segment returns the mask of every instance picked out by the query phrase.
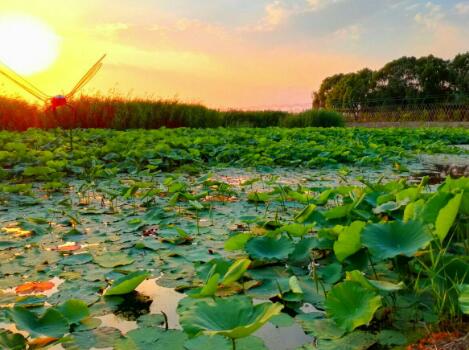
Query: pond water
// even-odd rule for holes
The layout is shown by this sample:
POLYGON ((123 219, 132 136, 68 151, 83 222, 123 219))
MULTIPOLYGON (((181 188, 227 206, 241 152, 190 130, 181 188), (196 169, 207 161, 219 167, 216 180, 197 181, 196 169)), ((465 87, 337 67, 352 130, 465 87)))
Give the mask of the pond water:
MULTIPOLYGON (((362 180, 373 182, 381 179, 388 181, 399 178, 407 178, 417 183, 425 175, 431 175, 433 185, 440 183, 447 174, 452 174, 456 171, 464 175, 469 165, 469 154, 456 155, 421 155, 397 172, 392 166, 371 168, 309 169, 213 169, 213 179, 225 182, 233 187, 234 193, 228 195, 226 202, 213 201, 213 209, 195 224, 196 216, 185 208, 175 208, 173 213, 161 209, 168 203, 168 198, 158 196, 152 206, 155 210, 148 215, 147 209, 130 197, 112 207, 99 188, 103 187, 112 188, 128 179, 120 177, 109 183, 95 184, 89 189, 84 188, 83 182, 71 181, 72 186, 69 195, 48 194, 35 187, 37 198, 18 195, 13 197, 0 210, 0 228, 4 228, 0 235, 4 245, 0 246, 0 255, 4 277, 0 283, 4 295, 15 294, 15 287, 30 280, 51 281, 55 287, 42 293, 56 303, 70 297, 85 298, 90 305, 97 303, 99 293, 107 286, 109 280, 119 277, 119 268, 128 270, 145 269, 160 277, 146 280, 136 290, 144 298, 138 300, 142 313, 166 314, 169 329, 181 329, 176 309, 179 301, 186 296, 175 288, 188 283, 195 277, 195 265, 209 261, 214 257, 227 257, 223 244, 230 228, 240 224, 240 218, 262 216, 268 219, 277 215, 281 208, 265 208, 239 201, 250 191, 266 191, 284 186, 313 188, 343 185, 363 185, 362 180), (134 246, 138 242, 151 240, 142 236, 142 230, 162 223, 180 227, 193 235, 193 243, 185 245, 167 243, 175 237, 169 236, 164 243, 151 241, 148 249, 136 252, 134 246), (135 258, 114 271, 112 262, 98 260, 98 264, 92 262, 95 255, 114 253, 121 251, 131 252, 135 258), (47 218, 50 226, 29 221, 28 218, 47 218), (45 230, 40 238, 28 236, 29 230, 45 230), (84 279, 94 290, 81 290, 80 282, 84 279), (25 238, 28 244, 21 244, 25 238)), ((286 327, 277 327, 270 323, 255 333, 272 350, 290 350, 311 342, 313 338, 307 335, 298 324, 286 327)), ((99 317, 103 326, 117 328, 123 335, 138 327, 135 314, 132 318, 127 310, 118 309, 111 312, 105 306, 99 317)), ((14 326, 0 319, 0 328, 16 331, 14 326)), ((298 209, 295 204, 285 203, 285 211, 298 209)), ((167 174, 160 174, 152 180, 161 183, 167 174)), ((315 307, 304 305, 304 312, 316 312, 315 307)), ((194 181, 195 177, 186 177, 187 182, 194 181)), ((57 350, 63 348, 59 345, 51 349, 57 350)), ((157 231, 160 237, 167 233, 157 231)), ((286 217, 291 218, 291 214, 285 213, 286 217)))

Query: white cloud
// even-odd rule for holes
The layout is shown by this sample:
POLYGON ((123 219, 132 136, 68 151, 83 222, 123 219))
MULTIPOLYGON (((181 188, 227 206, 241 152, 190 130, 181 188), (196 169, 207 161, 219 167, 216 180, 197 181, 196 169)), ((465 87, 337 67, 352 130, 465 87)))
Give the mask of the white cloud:
POLYGON ((322 9, 332 4, 337 3, 344 0, 306 0, 306 1, 308 8, 307 10, 312 10, 314 11, 322 9))
POLYGON ((361 31, 362 33, 360 26, 356 25, 352 25, 342 28, 339 29, 333 33, 333 37, 336 39, 348 41, 352 40, 353 41, 358 41, 361 37, 361 31))
POLYGON ((440 5, 433 4, 432 2, 426 2, 424 11, 420 12, 415 15, 414 19, 417 23, 422 25, 428 29, 434 29, 438 27, 440 23, 444 18, 445 16, 440 5))
POLYGON ((259 22, 253 25, 245 26, 239 29, 242 31, 265 32, 269 32, 274 30, 282 24, 286 22, 289 17, 293 12, 292 10, 284 6, 280 1, 276 0, 274 2, 267 4, 264 11, 264 15, 259 22))
POLYGON ((458 14, 465 15, 469 14, 469 2, 460 2, 455 5, 455 8, 458 14))

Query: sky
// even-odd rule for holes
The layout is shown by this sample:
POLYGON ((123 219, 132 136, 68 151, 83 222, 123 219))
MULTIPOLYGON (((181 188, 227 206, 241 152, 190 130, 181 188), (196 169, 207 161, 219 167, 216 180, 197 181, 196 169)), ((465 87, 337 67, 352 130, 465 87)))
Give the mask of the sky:
MULTIPOLYGON (((469 0, 437 0, 427 1, 405 0, 61 0, 0 0, 0 14, 23 14, 36 17, 50 26, 60 38, 58 59, 50 68, 26 78, 50 94, 67 92, 88 68, 104 53, 108 54, 103 69, 87 87, 85 93, 114 94, 126 96, 171 99, 202 104, 221 109, 234 108, 259 109, 275 107, 289 109, 301 108, 311 103, 311 92, 318 88, 323 78, 336 73, 355 71, 365 67, 376 69, 393 59, 403 56, 419 56, 432 54, 448 59, 459 53, 469 51, 469 0)), ((6 81, 0 81, 0 90, 14 94, 21 93, 6 81)), ((34 58, 33 50, 28 57, 34 58)))

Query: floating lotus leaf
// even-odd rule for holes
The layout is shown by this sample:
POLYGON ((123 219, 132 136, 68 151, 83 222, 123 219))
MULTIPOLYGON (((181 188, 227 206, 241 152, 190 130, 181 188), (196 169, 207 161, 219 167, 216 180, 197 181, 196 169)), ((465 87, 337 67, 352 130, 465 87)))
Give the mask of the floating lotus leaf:
POLYGON ((253 235, 249 233, 239 233, 239 234, 232 236, 227 240, 225 241, 224 245, 224 249, 227 251, 234 251, 244 249, 245 246, 249 239, 250 239, 254 236, 253 235))
POLYGON ((180 317, 180 322, 185 332, 191 336, 195 336, 200 334, 211 335, 217 334, 233 338, 240 338, 248 336, 260 328, 272 317, 280 313, 283 307, 280 303, 264 303, 253 305, 252 300, 243 296, 236 296, 224 299, 219 298, 198 300, 194 301, 182 301, 178 310, 180 317))
POLYGON ((414 221, 410 221, 406 223, 398 221, 384 224, 376 224, 368 225, 364 230, 361 237, 362 244, 367 247, 375 258, 382 260, 400 255, 413 256, 418 250, 427 246, 432 239, 431 235, 421 223, 414 221))
POLYGON ((188 350, 198 350, 202 349, 207 350, 232 350, 232 343, 229 338, 219 335, 210 336, 202 335, 188 340, 183 346, 188 350))
POLYGON ((101 266, 107 268, 112 268, 114 267, 128 265, 134 262, 134 259, 131 258, 127 255, 123 253, 119 252, 108 252, 101 255, 98 255, 94 256, 94 258, 95 262, 99 264, 101 266))
POLYGON ((76 254, 66 257, 61 260, 60 261, 61 264, 71 266, 80 265, 85 264, 93 260, 93 258, 90 254, 86 253, 82 254, 76 254))
POLYGON ((116 295, 120 295, 127 294, 135 290, 145 279, 149 277, 149 273, 145 271, 136 271, 120 278, 114 281, 113 285, 106 291, 104 295, 109 296, 116 295))
POLYGON ((306 333, 311 335, 318 339, 337 339, 342 337, 345 333, 345 331, 339 327, 337 325, 333 320, 325 318, 316 318, 319 317, 323 317, 323 315, 299 314, 296 319, 306 333))
POLYGON ((43 315, 39 316, 23 307, 14 307, 9 312, 10 317, 19 329, 26 331, 33 337, 40 337, 45 336, 50 337, 59 338, 69 331, 69 324, 67 320, 60 312, 53 308, 47 309, 43 315))
POLYGON ((68 300, 57 308, 70 324, 76 324, 88 317, 90 313, 87 304, 80 300, 72 299, 68 300))
POLYGON ((341 338, 332 340, 319 340, 317 346, 317 350, 365 350, 370 348, 377 340, 375 335, 368 333, 360 331, 356 331, 345 336, 341 338))
POLYGON ((249 255, 253 258, 259 260, 264 260, 268 261, 277 260, 283 260, 287 258, 293 251, 295 247, 292 241, 287 238, 283 237, 279 239, 272 238, 264 236, 265 237, 257 237, 253 238, 247 242, 246 246, 246 250, 249 255))
POLYGON ((141 328, 130 331, 126 334, 126 338, 118 340, 115 344, 115 350, 138 350, 161 349, 182 350, 186 350, 184 344, 187 340, 187 335, 180 331, 174 330, 166 330, 159 328, 141 328))
POLYGON ((27 342, 23 335, 17 333, 13 333, 9 331, 2 330, 1 332, 0 330, 0 348, 4 349, 15 350, 22 350, 26 349, 27 343, 27 342))
POLYGON ((356 282, 347 281, 338 284, 331 289, 327 296, 325 304, 328 317, 334 320, 337 325, 346 331, 349 332, 362 325, 368 324, 372 319, 375 312, 381 305, 381 297, 356 282))
POLYGON ((94 348, 113 348, 115 342, 119 340, 122 336, 119 330, 115 328, 109 327, 100 327, 95 329, 83 331, 75 332, 72 333, 70 338, 61 345, 67 350, 88 350, 94 348))

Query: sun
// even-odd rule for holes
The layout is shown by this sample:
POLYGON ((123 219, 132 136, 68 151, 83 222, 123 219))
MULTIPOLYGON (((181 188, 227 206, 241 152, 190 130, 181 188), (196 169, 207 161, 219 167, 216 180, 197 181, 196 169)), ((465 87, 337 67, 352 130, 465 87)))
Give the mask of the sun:
POLYGON ((48 25, 37 18, 24 15, 12 15, 0 16, 0 61, 18 73, 25 75, 30 75, 44 70, 51 66, 58 57, 59 49, 59 37, 48 25))

